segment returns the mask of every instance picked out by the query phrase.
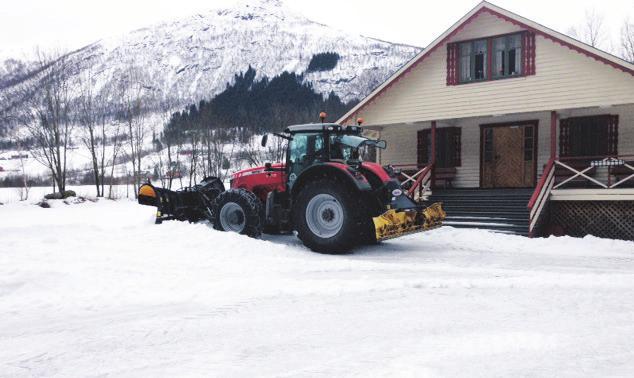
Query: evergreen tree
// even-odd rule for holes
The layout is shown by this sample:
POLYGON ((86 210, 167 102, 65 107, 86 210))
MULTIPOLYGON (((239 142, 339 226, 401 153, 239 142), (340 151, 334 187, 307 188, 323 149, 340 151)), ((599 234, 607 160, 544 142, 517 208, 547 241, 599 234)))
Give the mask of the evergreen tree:
POLYGON ((163 133, 163 137, 174 142, 189 130, 203 130, 218 129, 227 130, 227 133, 215 133, 225 138, 237 137, 240 141, 245 141, 255 134, 281 130, 288 125, 315 122, 320 111, 328 112, 330 121, 337 119, 354 105, 353 101, 345 104, 333 91, 327 97, 315 92, 311 84, 304 82, 302 75, 285 72, 271 79, 266 77, 256 80, 257 73, 250 65, 246 71, 235 75, 233 83, 227 85, 226 89, 210 100, 203 100, 173 114, 163 133))

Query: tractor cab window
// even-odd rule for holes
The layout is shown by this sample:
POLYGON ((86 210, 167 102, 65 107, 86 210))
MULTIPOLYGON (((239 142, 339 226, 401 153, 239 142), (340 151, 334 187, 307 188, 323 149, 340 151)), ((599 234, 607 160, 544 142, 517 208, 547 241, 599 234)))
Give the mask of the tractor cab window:
POLYGON ((362 156, 368 156, 375 152, 376 148, 384 149, 386 146, 385 142, 380 140, 374 140, 355 135, 331 135, 330 140, 330 158, 333 160, 363 160, 362 156))
POLYGON ((359 160, 359 154, 358 147, 364 139, 356 136, 344 135, 330 135, 330 142, 331 145, 330 150, 330 158, 333 160, 342 160, 346 161, 351 159, 355 160, 359 160))
POLYGON ((294 135, 289 147, 289 158, 290 174, 298 175, 301 171, 309 166, 316 160, 323 160, 326 151, 323 136, 321 133, 299 133, 294 135))

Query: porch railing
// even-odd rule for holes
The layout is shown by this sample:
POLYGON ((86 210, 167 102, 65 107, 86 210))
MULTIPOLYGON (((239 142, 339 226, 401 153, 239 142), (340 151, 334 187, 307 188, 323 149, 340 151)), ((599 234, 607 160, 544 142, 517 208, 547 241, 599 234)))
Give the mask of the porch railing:
POLYGON ((564 169, 571 176, 555 184, 554 189, 559 189, 573 182, 585 181, 604 189, 612 189, 620 186, 629 181, 634 182, 634 163, 629 163, 628 160, 634 160, 634 155, 621 155, 619 156, 603 156, 577 157, 561 158, 555 161, 556 165, 564 169), (598 177, 591 177, 597 168, 607 168, 607 175, 598 175, 598 177), (620 170, 617 175, 615 170, 620 170))
POLYGON ((409 195, 413 198, 418 199, 423 198, 425 194, 430 190, 433 170, 433 165, 421 166, 417 164, 394 164, 393 167, 399 171, 402 186, 406 188, 409 195))
POLYGON ((555 179, 555 166, 556 160, 551 158, 547 164, 537 186, 534 191, 528 204, 529 214, 529 236, 533 236, 537 225, 543 215, 544 208, 547 203, 554 185, 555 179))
POLYGON ((599 188, 609 190, 619 187, 628 182, 634 183, 634 163, 627 162, 634 160, 634 155, 622 155, 618 156, 590 156, 550 159, 546 166, 539 182, 528 204, 529 214, 529 235, 534 235, 535 229, 544 213, 545 207, 553 190, 570 188, 571 183, 582 184, 586 183, 599 188), (608 168, 604 174, 596 174, 596 168, 608 168))

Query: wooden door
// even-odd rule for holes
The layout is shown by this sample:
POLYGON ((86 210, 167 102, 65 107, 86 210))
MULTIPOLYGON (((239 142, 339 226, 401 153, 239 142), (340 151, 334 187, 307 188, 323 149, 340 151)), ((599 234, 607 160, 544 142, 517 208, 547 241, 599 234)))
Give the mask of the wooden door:
POLYGON ((527 125, 489 126, 482 127, 482 157, 481 166, 482 178, 481 186, 485 188, 513 188, 530 187, 534 185, 535 171, 535 125, 527 125))

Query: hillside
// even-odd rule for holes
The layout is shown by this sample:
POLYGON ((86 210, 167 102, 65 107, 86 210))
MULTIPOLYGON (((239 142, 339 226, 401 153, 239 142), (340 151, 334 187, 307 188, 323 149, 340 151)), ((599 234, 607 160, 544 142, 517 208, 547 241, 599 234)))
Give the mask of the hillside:
MULTIPOLYGON (((90 68, 101 87, 118 79, 132 66, 144 68, 144 84, 180 107, 210 97, 222 91, 235 74, 252 66, 260 76, 272 77, 286 71, 300 74, 306 71, 314 54, 329 52, 336 53, 339 57, 335 67, 326 71, 317 70, 305 75, 305 80, 311 82, 318 93, 327 94, 333 91, 344 101, 349 101, 363 96, 419 51, 417 47, 395 44, 344 32, 312 21, 288 9, 279 0, 254 0, 226 9, 214 10, 136 30, 120 37, 98 41, 72 53, 70 59, 75 68, 74 73, 77 77, 90 68)), ((16 78, 31 78, 24 71, 29 64, 14 62, 10 64, 0 64, 0 90, 16 83, 16 78)))

